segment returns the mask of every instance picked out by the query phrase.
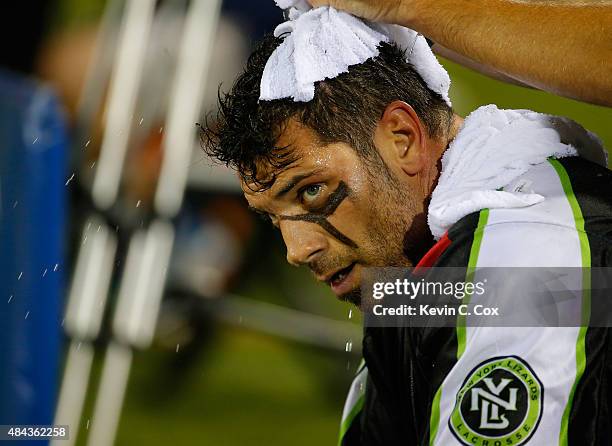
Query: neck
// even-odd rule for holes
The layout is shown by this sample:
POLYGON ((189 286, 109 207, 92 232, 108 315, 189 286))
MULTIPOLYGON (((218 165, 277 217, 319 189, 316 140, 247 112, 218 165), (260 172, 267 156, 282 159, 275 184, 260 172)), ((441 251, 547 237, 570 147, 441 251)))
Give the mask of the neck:
POLYGON ((450 144, 455 138, 459 132, 460 129, 463 124, 464 120, 461 116, 454 114, 449 126, 449 128, 445 135, 441 149, 439 154, 439 158, 441 158, 443 154, 446 150, 450 144))
POLYGON ((441 172, 441 160, 444 153, 459 132, 464 120, 463 118, 457 115, 454 115, 447 130, 443 136, 436 139, 428 141, 428 151, 431 155, 428 167, 423 173, 420 184, 422 194, 422 211, 414 217, 411 226, 405 234, 403 243, 405 255, 414 266, 429 249, 433 246, 435 242, 427 223, 427 217, 430 198, 432 193, 438 182, 441 172))
POLYGON ((456 137, 456 136, 464 122, 464 118, 458 115, 454 114, 453 117, 449 134, 450 138, 449 142, 456 137))
POLYGON ((439 176, 441 169, 441 159, 444 153, 448 148, 451 143, 455 138, 459 132, 460 129, 463 124, 464 120, 461 116, 454 114, 449 125, 448 129, 445 133, 444 136, 440 137, 436 144, 434 144, 433 150, 435 162, 437 169, 436 176, 439 176))
POLYGON ((454 114, 447 131, 443 136, 434 141, 431 147, 433 157, 431 162, 430 169, 425 182, 425 190, 426 200, 427 200, 436 186, 441 172, 441 160, 444 153, 455 138, 464 122, 464 119, 458 115, 454 114))

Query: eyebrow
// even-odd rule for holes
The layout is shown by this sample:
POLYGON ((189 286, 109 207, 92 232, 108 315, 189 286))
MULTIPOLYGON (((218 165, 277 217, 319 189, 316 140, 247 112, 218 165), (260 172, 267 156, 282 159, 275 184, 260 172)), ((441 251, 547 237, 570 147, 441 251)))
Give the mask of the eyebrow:
POLYGON ((274 196, 274 199, 278 199, 282 197, 288 193, 298 184, 305 179, 316 174, 320 173, 323 169, 316 169, 309 172, 293 176, 274 196))

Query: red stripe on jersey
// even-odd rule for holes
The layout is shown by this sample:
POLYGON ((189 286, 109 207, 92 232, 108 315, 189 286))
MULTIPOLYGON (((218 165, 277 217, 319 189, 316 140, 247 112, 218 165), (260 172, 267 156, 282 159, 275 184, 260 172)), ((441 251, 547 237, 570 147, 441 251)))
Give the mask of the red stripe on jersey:
POLYGON ((425 268, 432 267, 438 259, 451 243, 449 236, 447 231, 430 250, 425 254, 414 268, 413 273, 418 274, 425 268))

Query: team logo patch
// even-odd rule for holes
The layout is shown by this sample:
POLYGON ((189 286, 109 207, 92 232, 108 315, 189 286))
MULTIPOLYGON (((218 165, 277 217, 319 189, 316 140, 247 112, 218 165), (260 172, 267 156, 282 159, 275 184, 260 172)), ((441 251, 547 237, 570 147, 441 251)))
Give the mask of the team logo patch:
POLYGON ((480 364, 470 372, 457 394, 456 403, 449 421, 450 429, 461 443, 471 446, 516 446, 526 444, 537 428, 543 411, 543 399, 544 389, 541 382, 529 365, 522 359, 516 356, 507 356, 488 359, 480 364))

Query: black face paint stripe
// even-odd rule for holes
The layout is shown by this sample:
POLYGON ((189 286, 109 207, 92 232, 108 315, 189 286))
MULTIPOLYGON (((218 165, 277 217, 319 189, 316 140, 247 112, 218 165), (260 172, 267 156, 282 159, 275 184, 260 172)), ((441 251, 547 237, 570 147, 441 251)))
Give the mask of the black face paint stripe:
POLYGON ((338 240, 347 245, 354 248, 358 247, 356 243, 343 234, 328 221, 327 217, 335 212, 335 211, 344 199, 348 197, 349 193, 349 189, 347 185, 341 181, 337 189, 332 194, 324 206, 315 212, 293 216, 280 216, 279 220, 300 221, 305 221, 314 223, 320 226, 338 240))
POLYGON ((330 223, 327 219, 324 218, 317 222, 320 226, 341 242, 351 247, 356 249, 358 247, 356 243, 342 233, 330 223))
POLYGON ((338 187, 331 195, 323 207, 315 210, 309 214, 325 216, 329 216, 334 212, 344 199, 348 197, 349 193, 349 189, 347 185, 341 180, 338 187))
POLYGON ((356 243, 349 238, 343 234, 328 221, 324 215, 306 214, 301 215, 293 216, 281 216, 280 219, 282 220, 299 221, 305 221, 314 223, 320 226, 337 239, 343 243, 354 248, 358 248, 357 247, 356 243))

